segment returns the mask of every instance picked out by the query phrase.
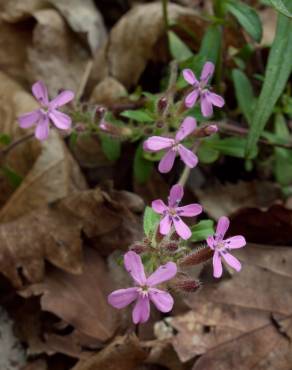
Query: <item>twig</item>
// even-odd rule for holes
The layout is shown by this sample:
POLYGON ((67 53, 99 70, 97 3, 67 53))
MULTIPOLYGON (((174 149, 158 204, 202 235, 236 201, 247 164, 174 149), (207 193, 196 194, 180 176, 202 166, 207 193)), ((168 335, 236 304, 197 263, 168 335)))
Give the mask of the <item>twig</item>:
POLYGON ((168 0, 162 0, 162 6, 163 18, 166 31, 169 29, 169 25, 168 10, 168 0))
POLYGON ((30 139, 34 137, 34 133, 30 133, 16 140, 7 146, 2 149, 0 149, 0 154, 5 156, 6 155, 15 147, 30 139))
POLYGON ((78 90, 76 94, 76 101, 79 102, 84 92, 87 82, 93 66, 93 60, 89 60, 86 65, 85 69, 80 82, 78 90))
POLYGON ((170 74, 168 86, 166 93, 167 100, 167 104, 164 110, 162 115, 162 119, 168 118, 167 117, 169 110, 173 103, 177 78, 178 70, 178 62, 175 60, 173 60, 170 64, 170 74))

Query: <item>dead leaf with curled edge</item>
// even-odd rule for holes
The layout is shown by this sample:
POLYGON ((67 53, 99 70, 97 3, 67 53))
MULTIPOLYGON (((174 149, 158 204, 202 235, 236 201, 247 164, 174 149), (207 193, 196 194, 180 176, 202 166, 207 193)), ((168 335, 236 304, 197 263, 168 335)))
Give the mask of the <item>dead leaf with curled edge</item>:
MULTIPOLYGON (((41 297, 40 301, 42 310, 48 312, 52 313, 71 326, 80 333, 84 335, 92 338, 92 342, 104 342, 110 339, 114 334, 118 326, 119 311, 112 308, 107 301, 107 296, 113 289, 113 283, 104 261, 100 256, 98 252, 91 248, 85 248, 84 253, 84 265, 83 272, 79 275, 75 275, 69 274, 56 268, 49 268, 43 283, 32 285, 20 294, 26 296, 36 295, 41 297)), ((52 334, 50 338, 51 349, 53 349, 52 334)), ((66 341, 66 336, 63 336, 64 345, 66 341)), ((56 335, 55 339, 62 340, 56 335)))
POLYGON ((67 89, 77 91, 81 81, 81 77, 90 58, 89 51, 78 38, 68 27, 63 17, 55 9, 46 9, 34 12, 33 15, 37 22, 33 30, 33 40, 32 45, 28 50, 28 59, 26 65, 26 71, 28 75, 28 80, 32 83, 37 80, 43 80, 46 84, 51 94, 56 95, 60 89, 67 89))
MULTIPOLYGON (((161 2, 154 2, 154 3, 138 5, 123 16, 112 29, 106 45, 97 52, 93 69, 92 78, 94 84, 109 76, 115 79, 121 83, 127 88, 135 85, 138 81, 148 62, 153 59, 166 61, 168 57, 166 45, 164 42, 158 47, 157 46, 165 34, 165 28, 163 19, 161 2)), ((169 19, 171 23, 180 22, 199 33, 198 38, 203 35, 205 22, 202 21, 194 10, 171 3, 169 3, 168 10, 169 19)))
POLYGON ((186 314, 170 319, 169 323, 179 332, 173 339, 173 345, 182 361, 187 361, 199 355, 201 356, 194 365, 193 370, 230 370, 235 368, 241 370, 266 370, 270 369, 289 370, 291 365, 292 313, 292 275, 291 271, 292 255, 292 249, 283 247, 266 247, 258 245, 249 245, 245 248, 237 251, 236 255, 243 263, 242 271, 233 275, 232 279, 225 279, 217 283, 207 283, 199 293, 187 299, 187 303, 192 310, 186 314))
POLYGON ((136 240, 141 239, 141 227, 140 218, 132 210, 134 206, 117 192, 106 193, 98 189, 76 192, 60 200, 38 209, 14 220, 0 225, 0 272, 9 279, 12 284, 19 289, 29 284, 40 282, 44 277, 46 261, 69 273, 80 274, 82 270, 82 236, 86 237, 95 248, 105 255, 110 254, 112 250, 125 248, 136 240))

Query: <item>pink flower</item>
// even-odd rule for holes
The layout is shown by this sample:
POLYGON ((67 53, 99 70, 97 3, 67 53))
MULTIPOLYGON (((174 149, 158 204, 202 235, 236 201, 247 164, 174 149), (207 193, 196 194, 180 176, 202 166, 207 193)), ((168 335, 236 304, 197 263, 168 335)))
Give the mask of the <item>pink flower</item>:
POLYGON ((186 240, 191 237, 191 231, 189 227, 183 222, 180 216, 188 217, 192 217, 196 216, 202 212, 202 206, 198 204, 192 204, 181 207, 178 206, 182 198, 184 193, 182 185, 177 184, 171 188, 170 193, 168 200, 168 205, 167 207, 163 201, 159 199, 152 202, 152 208, 155 212, 164 215, 160 223, 160 233, 163 235, 167 235, 170 231, 173 224, 177 233, 182 239, 186 240))
POLYGON ((163 149, 168 149, 166 153, 161 160, 158 168, 161 173, 167 173, 172 169, 177 152, 181 159, 188 167, 192 168, 196 166, 198 162, 197 156, 190 150, 181 144, 182 139, 183 140, 195 130, 196 126, 196 120, 191 117, 186 117, 182 123, 179 129, 176 134, 175 139, 171 138, 157 136, 153 136, 147 139, 144 143, 143 147, 145 151, 153 152, 162 150, 163 149))
POLYGON ((49 133, 49 124, 50 120, 58 129, 64 130, 68 130, 71 126, 71 119, 69 116, 58 110, 58 108, 62 106, 71 101, 74 97, 74 92, 67 90, 62 92, 56 97, 51 101, 49 101, 48 96, 48 92, 46 87, 42 81, 38 81, 32 86, 32 90, 34 97, 38 100, 41 105, 40 108, 31 112, 24 114, 19 117, 19 124, 21 128, 28 128, 36 124, 35 133, 35 137, 39 140, 47 140, 49 133))
POLYGON ((225 240, 223 239, 226 232, 229 226, 230 222, 228 218, 223 216, 219 220, 217 226, 216 232, 214 236, 209 236, 207 239, 207 243, 210 248, 214 250, 213 261, 213 277, 217 278, 221 277, 222 273, 222 256, 226 263, 237 271, 241 271, 241 264, 239 260, 233 256, 227 251, 243 247, 246 245, 246 241, 244 237, 239 235, 231 237, 225 240))
POLYGON ((169 262, 161 266, 147 278, 146 278, 143 264, 139 255, 132 251, 128 251, 124 256, 124 266, 134 280, 137 286, 129 288, 117 290, 111 293, 108 297, 109 304, 118 309, 122 309, 133 302, 136 301, 132 314, 133 324, 144 323, 149 320, 150 312, 150 300, 160 312, 170 312, 174 303, 172 296, 168 293, 162 290, 157 289, 155 286, 171 279, 177 274, 177 265, 173 262, 169 262))
POLYGON ((204 66, 200 77, 200 81, 197 80, 192 70, 188 69, 183 69, 183 77, 189 84, 193 86, 193 90, 186 96, 185 100, 185 104, 187 108, 192 108, 195 104, 198 98, 200 98, 202 115, 205 117, 211 116, 213 113, 213 105, 218 107, 222 107, 225 103, 223 98, 216 94, 209 91, 206 87, 210 78, 211 78, 214 72, 214 64, 210 62, 206 62, 204 66))

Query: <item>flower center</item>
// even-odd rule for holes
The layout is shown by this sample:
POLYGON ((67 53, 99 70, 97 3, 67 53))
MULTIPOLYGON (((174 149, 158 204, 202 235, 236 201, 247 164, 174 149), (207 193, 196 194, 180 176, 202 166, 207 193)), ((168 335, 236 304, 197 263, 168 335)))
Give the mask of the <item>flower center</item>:
POLYGON ((216 246, 217 249, 221 251, 225 250, 226 249, 226 245, 224 241, 220 241, 222 242, 218 242, 216 246))
POLYGON ((144 297, 146 297, 148 295, 149 287, 145 285, 144 286, 140 286, 138 289, 138 293, 144 297))

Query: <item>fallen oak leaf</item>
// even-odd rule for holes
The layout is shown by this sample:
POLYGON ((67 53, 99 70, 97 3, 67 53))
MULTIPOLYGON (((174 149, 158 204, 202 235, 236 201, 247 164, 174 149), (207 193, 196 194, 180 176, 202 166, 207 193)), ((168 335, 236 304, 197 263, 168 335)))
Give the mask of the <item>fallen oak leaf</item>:
POLYGON ((240 274, 235 274, 232 279, 223 280, 216 284, 206 284, 202 290, 195 296, 189 296, 186 301, 192 311, 184 315, 169 319, 169 323, 178 331, 178 336, 173 338, 173 344, 182 361, 186 361, 198 355, 203 355, 194 365, 193 370, 233 369, 237 368, 242 369, 288 369, 291 364, 288 360, 291 349, 291 341, 286 338, 291 335, 292 321, 292 295, 291 280, 292 276, 289 262, 292 258, 292 252, 290 248, 278 247, 267 247, 255 245, 248 245, 245 249, 237 253, 241 260, 246 261, 240 274))
POLYGON ((71 370, 102 370, 106 369, 111 370, 135 370, 138 365, 142 364, 147 357, 147 353, 142 347, 138 339, 135 334, 130 334, 116 339, 109 345, 104 349, 90 358, 86 360, 82 360, 71 370))
POLYGON ((35 284, 20 292, 21 296, 41 295, 40 301, 42 310, 53 313, 64 321, 72 326, 80 332, 99 341, 103 342, 109 340, 113 335, 118 326, 118 321, 119 313, 108 305, 107 300, 107 296, 112 289, 113 285, 108 272, 104 261, 100 256, 98 252, 90 248, 86 248, 84 252, 84 265, 83 272, 79 275, 75 275, 69 274, 56 268, 49 269, 43 282, 39 284, 35 284))
MULTIPOLYGON (((82 252, 83 236, 88 239, 90 243, 106 255, 118 247, 122 249, 141 238, 141 227, 140 218, 131 211, 123 201, 114 200, 110 195, 98 189, 73 193, 73 194, 14 220, 0 225, 0 272, 8 278, 14 286, 19 289, 28 284, 39 282, 43 279, 45 270, 44 260, 66 271, 75 274, 80 274, 82 270, 82 252)), ((118 199, 119 191, 113 192, 113 197, 118 199)))

